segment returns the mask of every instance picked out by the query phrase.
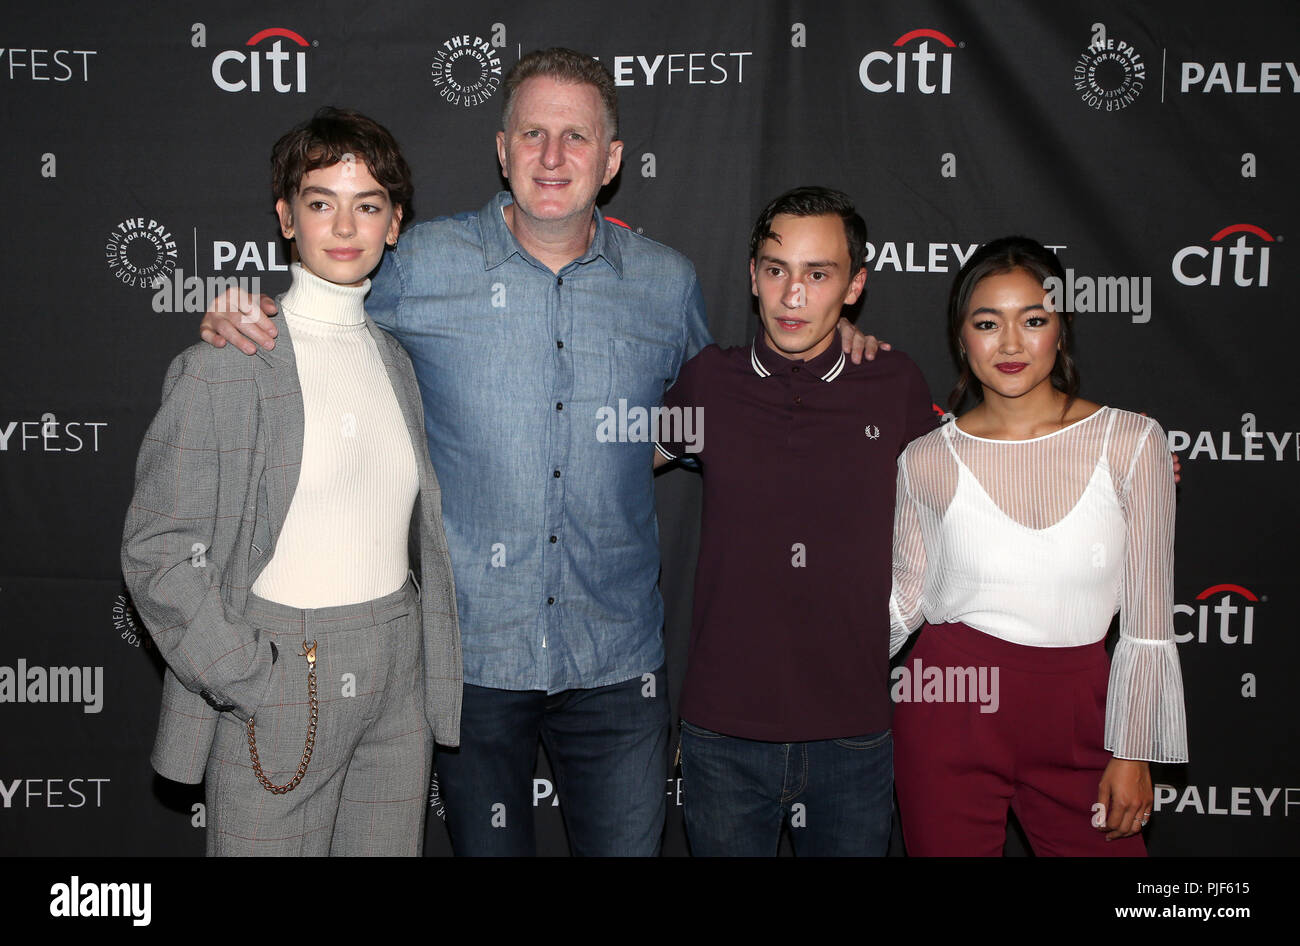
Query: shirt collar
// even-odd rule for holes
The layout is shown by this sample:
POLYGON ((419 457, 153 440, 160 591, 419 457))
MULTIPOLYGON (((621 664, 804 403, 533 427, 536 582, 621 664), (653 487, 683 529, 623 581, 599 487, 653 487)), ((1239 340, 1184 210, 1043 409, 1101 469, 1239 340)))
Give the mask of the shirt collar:
MULTIPOLYGON (((534 259, 519 243, 504 221, 503 208, 514 201, 510 191, 501 191, 495 195, 479 213, 479 220, 483 249, 485 270, 490 270, 500 265, 516 253, 528 260, 534 259)), ((620 246, 613 231, 615 225, 606 220, 597 208, 593 212, 596 223, 596 231, 591 244, 586 253, 575 262, 583 264, 601 257, 621 279, 624 272, 620 246)))
POLYGON ((803 361, 789 359, 771 349, 764 332, 760 329, 751 346, 751 364, 756 374, 762 379, 775 374, 787 373, 797 366, 826 382, 830 382, 840 375, 846 363, 846 357, 841 346, 835 343, 836 339, 826 351, 809 360, 803 361))

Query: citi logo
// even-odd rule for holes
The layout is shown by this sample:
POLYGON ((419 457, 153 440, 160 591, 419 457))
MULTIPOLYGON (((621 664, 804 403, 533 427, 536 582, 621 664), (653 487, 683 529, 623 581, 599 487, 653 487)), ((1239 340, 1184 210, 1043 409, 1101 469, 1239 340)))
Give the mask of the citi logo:
POLYGON ((256 32, 246 43, 246 47, 254 47, 268 39, 275 39, 268 50, 251 49, 248 53, 238 49, 222 51, 213 58, 211 73, 214 83, 225 92, 262 92, 263 70, 268 65, 270 70, 270 88, 279 93, 307 92, 306 49, 310 43, 298 33, 282 27, 272 27, 256 32), (296 51, 284 49, 285 40, 301 48, 296 51), (293 67, 287 68, 292 61, 293 67))
POLYGON ((1225 254, 1232 258, 1230 267, 1234 284, 1241 287, 1268 287, 1270 244, 1277 242, 1275 237, 1262 228, 1252 224, 1240 223, 1223 228, 1210 238, 1211 246, 1195 245, 1183 247, 1173 256, 1172 273, 1178 282, 1186 286, 1212 285, 1217 287, 1223 283, 1225 254), (1237 239, 1228 244, 1222 242, 1237 233, 1237 239), (1258 242, 1248 243, 1248 237, 1257 238, 1258 242))
POLYGON ((1197 605, 1175 604, 1173 610, 1175 617, 1174 639, 1179 643, 1199 642, 1208 642, 1212 612, 1217 618, 1218 639, 1224 644, 1253 644, 1254 607, 1261 599, 1242 585, 1224 583, 1208 587, 1196 596, 1197 605), (1196 618, 1195 629, 1186 621, 1177 621, 1177 617, 1196 618), (1240 600, 1240 605, 1233 603, 1234 597, 1240 600))
POLYGON ((908 88, 908 73, 915 72, 915 88, 923 94, 949 94, 951 90, 952 53, 942 50, 956 48, 958 44, 945 34, 933 29, 914 29, 900 36, 893 44, 896 52, 879 50, 867 53, 859 63, 859 80, 866 90, 875 93, 889 92, 904 93, 908 88), (920 39, 920 45, 910 54, 900 47, 920 39), (938 83, 932 81, 931 66, 938 62, 938 83), (941 46, 937 55, 930 47, 931 39, 941 46), (909 70, 909 61, 915 67, 909 70))

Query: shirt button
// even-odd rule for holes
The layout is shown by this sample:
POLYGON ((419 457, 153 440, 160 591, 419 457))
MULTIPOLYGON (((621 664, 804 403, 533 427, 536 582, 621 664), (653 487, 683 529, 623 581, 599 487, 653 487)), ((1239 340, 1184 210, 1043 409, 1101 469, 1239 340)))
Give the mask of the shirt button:
POLYGON ((547 604, 552 606, 555 602, 555 598, 553 597, 548 597, 547 600, 547 604))
POLYGON ((792 372, 797 373, 801 370, 799 366, 793 366, 792 368, 792 372))
POLYGON ((549 541, 553 544, 557 542, 558 541, 557 536, 553 535, 549 536, 549 541))
POLYGON ((562 286, 563 284, 563 278, 561 277, 557 277, 557 286, 562 286))
POLYGON ((562 411, 563 409, 563 403, 561 402, 557 402, 556 405, 556 410, 558 411, 562 411))
POLYGON ((556 470, 554 471, 553 472, 553 478, 560 478, 561 476, 561 472, 560 470, 556 470))
POLYGON ((562 349, 564 348, 564 344, 562 340, 557 340, 556 345, 557 343, 557 349, 562 349))
POLYGON ((800 396, 796 396, 794 399, 794 403, 797 404, 801 404, 802 400, 800 396))

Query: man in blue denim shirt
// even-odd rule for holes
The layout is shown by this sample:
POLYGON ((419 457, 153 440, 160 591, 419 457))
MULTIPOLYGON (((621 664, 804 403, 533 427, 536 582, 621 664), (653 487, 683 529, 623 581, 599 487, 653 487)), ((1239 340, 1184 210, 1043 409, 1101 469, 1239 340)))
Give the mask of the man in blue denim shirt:
MULTIPOLYGON (((596 412, 603 407, 656 407, 684 361, 711 342, 696 274, 686 257, 604 219, 595 209, 596 193, 617 174, 622 155, 613 78, 596 60, 568 50, 545 50, 522 57, 506 78, 497 154, 512 191, 499 193, 480 212, 420 224, 408 231, 375 276, 366 312, 401 341, 412 357, 424 399, 430 453, 444 493, 444 520, 455 573, 465 667, 461 748, 438 751, 437 768, 454 849, 459 854, 533 855, 532 779, 539 735, 552 764, 574 854, 654 855, 659 849, 665 814, 669 725, 650 438, 601 436, 596 412)), ((275 329, 262 317, 246 324, 219 316, 214 303, 200 333, 209 340, 230 339, 246 351, 272 340, 275 329)))

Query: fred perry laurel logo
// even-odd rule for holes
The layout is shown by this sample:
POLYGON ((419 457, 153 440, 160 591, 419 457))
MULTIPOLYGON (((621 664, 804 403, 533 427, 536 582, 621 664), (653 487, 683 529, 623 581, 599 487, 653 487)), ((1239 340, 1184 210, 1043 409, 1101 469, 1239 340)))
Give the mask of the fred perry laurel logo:
POLYGON ((880 437, 880 431, 879 427, 872 425, 867 425, 864 429, 864 433, 868 439, 875 440, 880 437))

